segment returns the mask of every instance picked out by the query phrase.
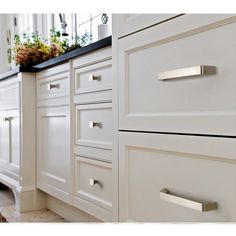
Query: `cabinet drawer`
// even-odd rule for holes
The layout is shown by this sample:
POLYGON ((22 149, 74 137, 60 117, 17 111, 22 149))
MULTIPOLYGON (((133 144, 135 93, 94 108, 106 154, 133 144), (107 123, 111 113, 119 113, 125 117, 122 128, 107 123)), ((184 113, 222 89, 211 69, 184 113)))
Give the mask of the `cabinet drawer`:
POLYGON ((76 106, 76 144, 81 145, 107 149, 111 149, 112 137, 112 103, 106 103, 104 104, 82 105, 76 106))
POLYGON ((37 80, 37 99, 39 100, 56 98, 68 96, 69 94, 69 73, 67 72, 65 73, 64 73, 56 75, 41 79, 37 80))
POLYGON ((112 208, 112 181, 111 164, 92 160, 80 157, 76 157, 76 180, 75 184, 76 190, 76 196, 83 199, 88 201, 105 209, 111 212, 112 208))
POLYGON ((236 55, 232 49, 235 48, 236 20, 235 16, 205 25, 202 23, 200 27, 196 27, 196 22, 198 18, 200 23, 203 17, 200 15, 180 16, 174 20, 156 26, 130 36, 119 40, 119 105, 120 109, 119 116, 119 129, 124 130, 135 130, 165 132, 192 133, 227 135, 236 135, 236 95, 235 90, 236 84, 235 75, 236 77, 235 67, 236 55))
POLYGON ((236 161, 235 157, 236 151, 236 139, 232 139, 207 137, 153 134, 120 132, 119 137, 119 159, 120 221, 160 222, 169 221, 180 221, 184 222, 191 221, 209 222, 228 221, 236 221, 236 205, 235 201, 236 193, 236 161), (202 203, 215 203, 217 204, 208 205, 205 210, 209 210, 205 212, 201 212, 202 203), (171 194, 160 193, 163 189, 169 190, 171 194), (209 208, 218 207, 214 210, 209 208), (190 199, 190 202, 184 199, 190 199), (175 196, 179 196, 178 200, 175 196))
POLYGON ((17 109, 19 108, 20 94, 20 84, 19 82, 16 82, 12 83, 2 83, 6 85, 0 87, 0 110, 4 110, 17 109))
POLYGON ((111 73, 111 60, 110 60, 99 63, 97 63, 93 65, 80 68, 75 71, 75 93, 78 94, 88 93, 90 92, 106 90, 111 89, 112 74, 111 73))

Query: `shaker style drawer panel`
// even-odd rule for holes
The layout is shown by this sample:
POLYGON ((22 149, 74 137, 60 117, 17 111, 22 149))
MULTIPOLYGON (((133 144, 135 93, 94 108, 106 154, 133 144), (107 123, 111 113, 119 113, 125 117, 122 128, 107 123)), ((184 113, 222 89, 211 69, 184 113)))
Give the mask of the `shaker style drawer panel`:
POLYGON ((119 137, 119 191, 120 221, 155 222, 211 222, 236 221, 236 205, 235 201, 236 195, 236 140, 232 138, 221 138, 190 136, 154 134, 120 132, 119 137))
POLYGON ((99 206, 109 211, 113 210, 112 209, 112 179, 111 164, 92 160, 80 157, 76 157, 76 166, 75 189, 75 193, 77 197, 81 198, 99 206))
POLYGON ((0 90, 0 110, 8 110, 17 109, 19 108, 20 94, 20 82, 15 82, 13 83, 9 83, 2 87, 1 85, 0 90))
POLYGON ((193 29, 189 25, 193 24, 191 19, 201 18, 201 16, 191 16, 176 17, 176 19, 124 38, 120 39, 118 43, 119 53, 119 130, 135 130, 161 132, 196 133, 203 134, 229 135, 236 136, 236 94, 235 92, 236 82, 235 78, 236 74, 235 67, 236 55, 232 49, 236 47, 235 35, 236 33, 236 16, 193 29))
POLYGON ((52 99, 54 98, 65 97, 69 96, 69 74, 68 72, 60 74, 51 76, 46 78, 40 79, 37 80, 37 100, 52 99))
POLYGON ((76 106, 76 144, 81 145, 107 149, 111 149, 112 143, 112 103, 103 103, 105 104, 82 105, 76 106))
POLYGON ((102 62, 91 65, 92 66, 83 67, 79 69, 75 70, 75 94, 79 94, 88 93, 96 91, 101 91, 111 89, 112 74, 111 70, 112 70, 111 64, 111 60, 107 60, 107 61, 102 62))

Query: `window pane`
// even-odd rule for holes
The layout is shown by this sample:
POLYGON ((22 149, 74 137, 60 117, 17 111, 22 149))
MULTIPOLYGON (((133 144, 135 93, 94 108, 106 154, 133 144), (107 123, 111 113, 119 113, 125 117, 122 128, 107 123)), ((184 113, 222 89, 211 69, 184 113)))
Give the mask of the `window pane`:
POLYGON ((84 23, 89 21, 90 19, 90 15, 92 14, 77 14, 77 16, 78 26, 84 23))

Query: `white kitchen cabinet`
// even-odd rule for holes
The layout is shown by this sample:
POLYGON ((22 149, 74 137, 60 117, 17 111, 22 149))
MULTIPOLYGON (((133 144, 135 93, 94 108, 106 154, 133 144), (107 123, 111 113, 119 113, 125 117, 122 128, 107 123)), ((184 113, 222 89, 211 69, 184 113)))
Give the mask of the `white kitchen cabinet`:
POLYGON ((185 14, 146 28, 139 22, 139 29, 129 33, 122 33, 122 26, 120 22, 124 22, 124 16, 115 15, 114 27, 119 26, 114 30, 113 41, 113 54, 114 98, 113 103, 116 108, 115 128, 117 135, 113 157, 113 193, 117 193, 118 198, 114 197, 113 208, 118 209, 115 216, 122 222, 132 221, 137 222, 225 222, 236 221, 236 206, 234 200, 236 196, 235 179, 235 158, 236 154, 235 141, 236 130, 235 81, 234 63, 236 59, 232 48, 235 48, 235 34, 236 16, 227 14, 185 14))
POLYGON ((0 158, 1 166, 5 168, 5 170, 9 176, 17 181, 19 179, 20 163, 20 129, 19 110, 9 110, 11 111, 0 112, 0 158))
POLYGON ((70 115, 70 96, 69 63, 66 63, 40 72, 36 74, 37 108, 37 187, 47 193, 71 205, 72 172, 71 174, 71 138, 70 124, 71 120, 70 115))
POLYGON ((70 140, 69 136, 70 132, 70 128, 69 124, 70 120, 69 113, 69 106, 63 106, 61 107, 54 107, 38 108, 37 113, 37 167, 38 171, 37 176, 37 186, 42 190, 70 204, 70 140))
POLYGON ((235 160, 236 146, 236 141, 233 137, 228 139, 224 138, 191 136, 138 133, 120 132, 119 136, 120 158, 119 168, 120 212, 120 221, 155 222, 209 222, 232 221, 236 221, 236 206, 235 202, 236 192, 235 180, 236 176, 236 164, 235 160), (165 193, 166 189, 170 193, 165 193))
MULTIPOLYGON (((234 88, 236 85, 234 64, 236 57, 232 49, 235 45, 234 36, 236 32, 236 16, 225 19, 221 19, 211 24, 207 21, 196 29, 195 21, 197 16, 191 15, 185 15, 177 18, 164 24, 158 25, 121 39, 118 41, 119 55, 119 129, 124 130, 137 130, 159 132, 224 135, 236 136, 236 96, 234 88), (139 92, 140 96, 136 96, 139 92)), ((201 20, 201 15, 197 17, 201 20)))
POLYGON ((111 46, 77 58, 72 61, 73 69, 73 75, 74 105, 73 109, 74 117, 73 127, 74 137, 74 169, 75 173, 74 177, 73 206, 74 206, 103 221, 107 222, 112 221, 112 158, 112 143, 113 139, 112 124, 112 71, 111 46))
POLYGON ((40 191, 36 189, 36 158, 35 154, 36 150, 36 140, 35 103, 35 73, 19 73, 8 78, 0 81, 0 182, 12 189, 15 199, 15 206, 17 213, 45 208, 45 200, 43 195, 40 191))

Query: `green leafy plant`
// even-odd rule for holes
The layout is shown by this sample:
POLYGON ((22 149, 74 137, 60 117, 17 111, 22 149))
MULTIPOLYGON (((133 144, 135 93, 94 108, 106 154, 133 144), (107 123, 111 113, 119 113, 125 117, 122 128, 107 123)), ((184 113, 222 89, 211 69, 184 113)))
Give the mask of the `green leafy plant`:
POLYGON ((92 35, 87 32, 80 36, 76 37, 75 43, 69 46, 69 41, 67 38, 63 38, 60 32, 54 28, 50 30, 50 39, 48 40, 50 44, 46 44, 44 40, 39 36, 38 31, 31 34, 23 34, 22 40, 19 35, 15 35, 15 45, 13 49, 14 53, 13 59, 15 59, 17 65, 26 66, 32 66, 39 63, 43 62, 49 59, 54 58, 77 48, 82 47, 86 45, 90 42, 92 35))

